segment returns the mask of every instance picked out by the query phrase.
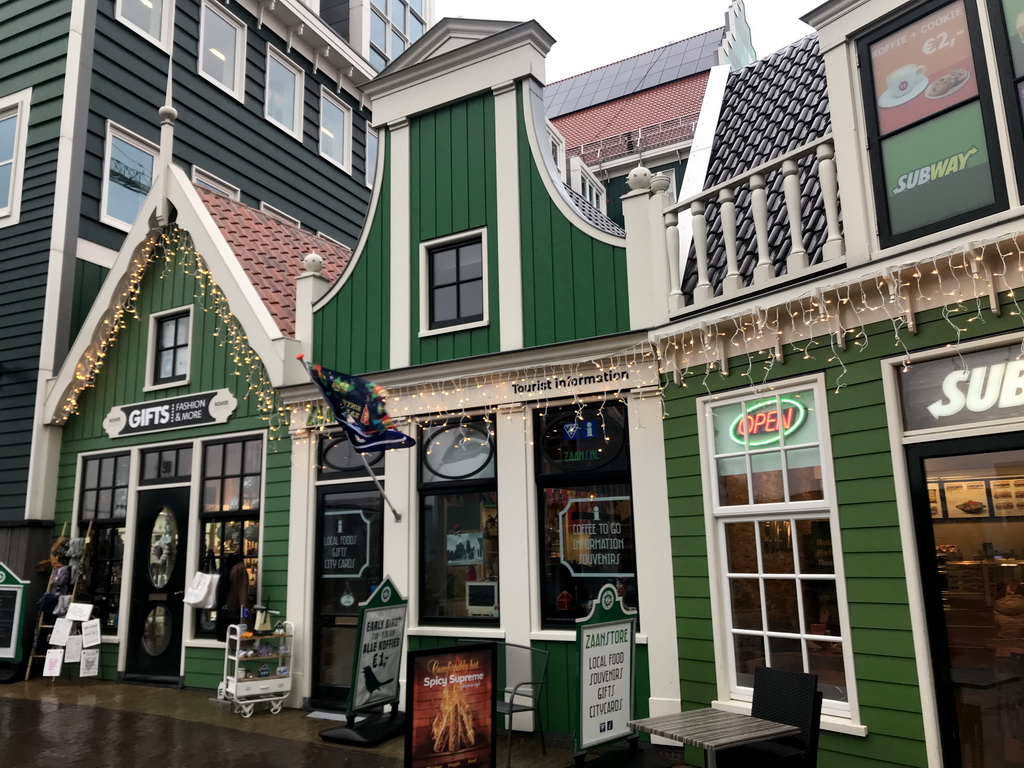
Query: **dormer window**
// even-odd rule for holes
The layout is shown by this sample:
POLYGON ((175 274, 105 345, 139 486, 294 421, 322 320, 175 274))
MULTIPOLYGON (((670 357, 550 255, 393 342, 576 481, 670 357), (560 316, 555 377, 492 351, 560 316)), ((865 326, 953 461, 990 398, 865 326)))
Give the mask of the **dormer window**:
POLYGON ((426 27, 424 7, 424 0, 372 0, 370 11, 370 40, 369 59, 372 66, 378 71, 382 70, 424 34, 426 27))
POLYGON ((1006 208, 1007 200, 977 10, 974 0, 933 2, 902 16, 861 41, 859 50, 870 137, 871 157, 881 245, 885 247, 965 223, 1006 208))

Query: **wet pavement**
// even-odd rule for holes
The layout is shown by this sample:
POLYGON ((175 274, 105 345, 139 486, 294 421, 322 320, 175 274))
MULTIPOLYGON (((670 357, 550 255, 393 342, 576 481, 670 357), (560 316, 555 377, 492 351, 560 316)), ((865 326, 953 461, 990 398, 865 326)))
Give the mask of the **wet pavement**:
MULTIPOLYGON (((287 708, 276 715, 261 707, 248 720, 232 712, 229 704, 211 698, 210 692, 172 689, 90 680, 35 680, 0 686, 0 766, 7 768, 243 768, 402 768, 405 743, 400 736, 369 749, 327 743, 318 736, 320 731, 342 723, 308 716, 309 712, 287 708)), ((682 752, 644 745, 638 754, 630 754, 624 743, 599 748, 587 756, 585 768, 682 768, 682 752)), ((575 764, 565 739, 549 739, 547 755, 542 755, 536 735, 515 733, 513 739, 513 765, 519 768, 569 768, 575 764)), ((505 766, 506 732, 498 731, 498 766, 505 766)))

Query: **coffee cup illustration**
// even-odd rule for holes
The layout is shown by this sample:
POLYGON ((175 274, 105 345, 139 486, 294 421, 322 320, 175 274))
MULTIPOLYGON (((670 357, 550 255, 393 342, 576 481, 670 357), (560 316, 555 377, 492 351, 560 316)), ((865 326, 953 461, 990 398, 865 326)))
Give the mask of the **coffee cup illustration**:
POLYGON ((886 76, 887 92, 892 98, 899 99, 907 96, 914 91, 923 87, 927 80, 925 76, 925 68, 920 65, 908 64, 898 68, 886 76))

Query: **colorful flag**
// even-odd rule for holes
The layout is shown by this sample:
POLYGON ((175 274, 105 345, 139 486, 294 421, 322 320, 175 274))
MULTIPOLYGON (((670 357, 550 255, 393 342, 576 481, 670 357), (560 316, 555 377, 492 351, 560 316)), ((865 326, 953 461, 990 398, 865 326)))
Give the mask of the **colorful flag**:
POLYGON ((328 369, 318 365, 307 365, 302 355, 297 358, 304 363, 313 382, 318 386, 324 399, 330 406, 339 424, 344 428, 354 449, 359 453, 381 451, 393 448, 405 448, 415 445, 415 440, 393 428, 393 421, 385 410, 385 392, 382 387, 360 378, 328 369))

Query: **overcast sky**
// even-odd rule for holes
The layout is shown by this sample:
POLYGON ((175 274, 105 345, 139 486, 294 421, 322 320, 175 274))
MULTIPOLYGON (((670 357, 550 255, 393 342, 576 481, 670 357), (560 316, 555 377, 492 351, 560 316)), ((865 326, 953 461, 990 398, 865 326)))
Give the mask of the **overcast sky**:
MULTIPOLYGON (((534 18, 558 41, 547 58, 547 81, 552 82, 632 56, 723 25, 727 0, 582 0, 434 0, 437 21, 445 16, 523 21, 534 18)), ((813 31, 798 19, 824 0, 746 0, 747 14, 758 56, 762 57, 813 31)))

